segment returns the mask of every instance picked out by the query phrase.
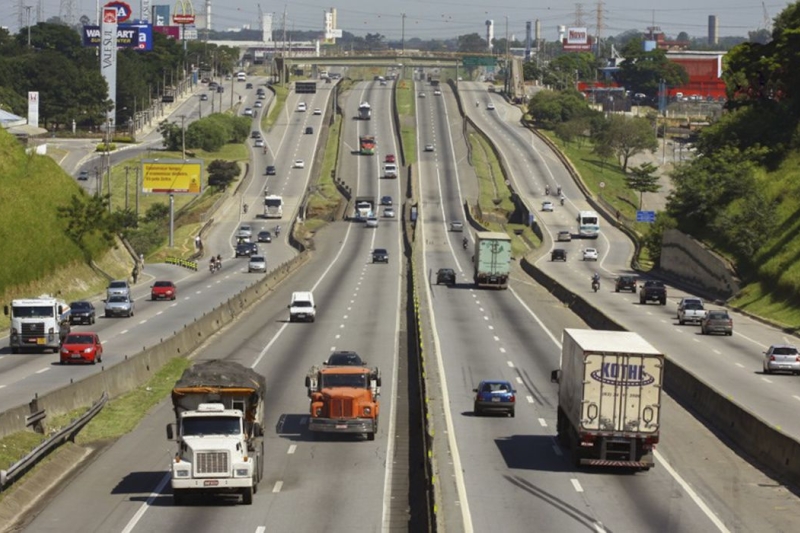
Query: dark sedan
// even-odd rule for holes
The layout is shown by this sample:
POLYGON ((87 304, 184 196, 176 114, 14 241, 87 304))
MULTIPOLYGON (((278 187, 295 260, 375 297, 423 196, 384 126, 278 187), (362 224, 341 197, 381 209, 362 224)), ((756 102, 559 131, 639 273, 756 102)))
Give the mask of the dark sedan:
POLYGON ((249 257, 258 253, 258 248, 256 243, 242 242, 237 244, 235 252, 236 257, 240 257, 245 256, 249 257))
POLYGON ((375 263, 381 262, 384 263, 388 263, 389 259, 388 253, 387 249, 377 248, 372 252, 372 262, 375 263))
POLYGON ((443 283, 447 285, 454 285, 456 282, 456 274, 454 270, 450 268, 442 268, 437 271, 436 278, 436 284, 438 285, 443 283))
POLYGON ((635 293, 637 291, 636 278, 633 276, 627 275, 623 275, 616 278, 615 287, 615 292, 626 291, 630 291, 635 293))
POLYGON ((94 306, 91 302, 85 301, 78 301, 70 303, 70 324, 94 324, 96 319, 96 311, 94 306))
POLYGON ((567 251, 564 249, 553 249, 551 253, 551 261, 567 261, 567 251))
POLYGON ((331 354, 327 360, 323 364, 327 366, 366 366, 367 363, 361 359, 357 353, 353 351, 336 351, 331 354))

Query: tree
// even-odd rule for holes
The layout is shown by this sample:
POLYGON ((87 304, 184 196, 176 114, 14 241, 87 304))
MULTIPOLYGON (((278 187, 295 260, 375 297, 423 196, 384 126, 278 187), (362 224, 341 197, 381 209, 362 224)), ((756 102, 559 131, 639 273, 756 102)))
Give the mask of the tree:
POLYGON ((627 173, 628 160, 634 155, 648 150, 652 152, 657 149, 657 141, 653 130, 648 120, 640 117, 633 117, 629 118, 621 115, 612 114, 596 131, 593 138, 601 153, 614 153, 621 161, 623 173, 627 173))
POLYGON ((583 96, 579 92, 572 90, 557 92, 544 90, 536 93, 531 99, 528 108, 530 114, 545 127, 552 128, 557 124, 579 118, 590 118, 598 113, 591 109, 583 96))
POLYGON ((460 35, 458 38, 458 52, 467 53, 486 53, 488 49, 488 43, 477 33, 460 35))
POLYGON ((568 121, 557 124, 554 129, 555 135, 566 144, 568 144, 578 139, 580 145, 585 133, 589 126, 586 118, 579 117, 568 121))
POLYGON ((209 186, 215 187, 223 190, 228 187, 233 180, 239 175, 240 171, 238 164, 234 161, 214 160, 208 166, 208 171, 209 175, 208 182, 209 186))
POLYGON ((644 52, 641 39, 633 39, 624 47, 622 54, 625 58, 615 76, 615 80, 633 93, 642 93, 654 98, 658 93, 658 88, 662 79, 670 87, 682 86, 688 83, 689 77, 682 65, 668 61, 665 50, 658 49, 648 52, 644 52))
POLYGON ((639 209, 642 210, 643 192, 658 192, 662 186, 658 183, 659 177, 655 174, 657 169, 652 163, 648 162, 636 167, 631 168, 631 172, 625 176, 626 184, 630 189, 640 193, 639 209))
POLYGON ((109 195, 91 196, 81 191, 81 194, 76 194, 71 197, 69 204, 58 208, 58 215, 67 225, 65 232, 69 237, 88 257, 89 253, 85 240, 89 235, 99 233, 109 244, 113 239, 113 224, 108 213, 109 195))

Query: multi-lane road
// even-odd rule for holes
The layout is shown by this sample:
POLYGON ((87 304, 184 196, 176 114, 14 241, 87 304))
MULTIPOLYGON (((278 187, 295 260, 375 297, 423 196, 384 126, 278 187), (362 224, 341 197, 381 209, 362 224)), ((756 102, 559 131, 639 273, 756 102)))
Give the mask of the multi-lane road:
MULTIPOLYGON (((662 440, 655 469, 643 474, 574 469, 554 439, 556 390, 548 379, 560 358, 560 331, 565 327, 583 327, 580 320, 515 269, 509 291, 476 291, 471 285, 470 252, 461 248, 463 233, 448 232, 450 220, 464 220, 463 202, 477 198, 477 179, 465 160, 466 149, 455 99, 447 86, 440 97, 418 82, 414 92, 425 90, 428 98, 417 98, 419 217, 417 242, 422 248, 422 276, 447 266, 459 273, 456 287, 428 285, 422 297, 432 313, 433 356, 442 375, 443 390, 428 393, 444 407, 445 417, 436 434, 450 441, 450 455, 436 460, 453 464, 453 478, 438 480, 452 498, 436 503, 450 531, 754 531, 791 531, 800 529, 798 499, 733 452, 710 431, 666 396, 664 400, 662 440), (517 417, 472 417, 472 388, 483 378, 506 379, 517 385, 517 417), (420 150, 427 143, 435 144, 433 153, 420 150)), ((252 507, 221 505, 173 507, 166 470, 174 450, 165 438, 164 425, 173 419, 169 402, 162 403, 131 433, 123 437, 83 470, 28 523, 27 531, 161 531, 166 530, 309 531, 324 527, 331 531, 384 531, 403 528, 411 488, 408 456, 402 456, 409 421, 398 419, 409 399, 402 368, 407 352, 404 346, 404 263, 399 220, 383 219, 374 230, 354 222, 333 223, 318 234, 312 260, 238 321, 215 336, 198 354, 197 359, 230 358, 267 376, 265 476, 252 507), (302 380, 309 368, 337 349, 354 350, 383 373, 380 429, 375 442, 350 437, 313 441, 307 430, 307 400, 302 380), (293 290, 313 290, 319 310, 314 324, 288 324, 285 307, 293 290), (389 249, 389 265, 370 264, 370 251, 376 247, 389 249)), ((518 124, 518 111, 476 84, 462 83, 465 103, 482 102, 464 109, 492 137, 512 175, 514 185, 532 207, 541 204, 546 184, 563 186, 568 205, 537 216, 548 232, 575 228, 574 214, 588 206, 549 150, 518 124), (489 98, 494 99, 496 110, 485 109, 489 98)), ((584 265, 578 258, 583 242, 572 241, 567 265, 540 261, 539 266, 576 292, 595 299, 597 305, 671 355, 691 329, 669 325, 674 306, 640 308, 633 297, 609 292, 609 277, 625 270, 633 247, 620 234, 606 227, 595 245, 602 251, 598 264, 584 265), (604 271, 603 291, 589 295, 589 272, 604 271)), ((359 102, 369 100, 374 114, 371 121, 345 120, 338 175, 354 178, 354 195, 392 196, 396 205, 402 200, 403 180, 379 179, 384 154, 398 153, 390 111, 392 87, 364 81, 355 85, 344 101, 344 118, 354 117, 359 102), (355 156, 358 136, 369 133, 379 138, 377 156, 355 156)), ((316 136, 303 134, 306 125, 318 126, 318 116, 296 111, 298 101, 305 101, 310 109, 325 106, 324 93, 289 96, 284 117, 268 137, 270 155, 253 154, 256 171, 274 162, 279 173, 268 181, 252 179, 240 200, 256 206, 265 186, 296 203, 303 194, 314 153, 320 149, 316 136), (305 159, 306 169, 287 168, 293 159, 305 159)), ((218 242, 229 246, 240 217, 239 210, 223 223, 218 242)), ((217 282, 204 272, 199 299, 217 282)), ((702 342, 686 340, 695 359, 702 342)), ((168 304, 152 303, 152 308, 169 313, 168 304)), ((732 339, 716 338, 705 341, 729 344, 732 339)))

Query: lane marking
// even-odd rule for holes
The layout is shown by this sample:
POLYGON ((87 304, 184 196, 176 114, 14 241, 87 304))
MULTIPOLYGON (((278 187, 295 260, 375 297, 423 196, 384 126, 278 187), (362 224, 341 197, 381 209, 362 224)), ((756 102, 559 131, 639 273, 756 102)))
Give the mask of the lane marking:
POLYGON ((294 454, 297 448, 297 445, 293 444, 291 445, 290 445, 287 451, 287 454, 292 455, 290 454, 294 454))
POLYGON ((743 364, 737 362, 734 364, 740 368, 745 368, 743 364))
POLYGON ((538 420, 541 426, 544 427, 548 427, 548 425, 545 419, 543 418, 539 418, 538 420))
POLYGON ((576 492, 582 493, 584 491, 581 485, 578 480, 579 479, 573 478, 571 478, 570 481, 574 488, 576 492))
POLYGON ((535 402, 533 396, 527 394, 526 399, 529 402, 527 403, 534 404, 535 402))
POLYGON ((502 353, 506 353, 506 349, 502 347, 500 347, 499 350, 502 353))
POLYGON ((767 383, 768 383, 772 384, 773 382, 769 379, 764 377, 760 378, 767 383))
POLYGON ((792 397, 797 400, 800 401, 800 396, 794 395, 792 397))
POLYGON ((718 349, 713 349, 713 352, 718 355, 721 355, 721 351, 717 350, 718 349))
POLYGON ((163 477, 153 492, 148 496, 147 500, 140 505, 137 511, 122 531, 122 533, 131 533, 139 521, 153 502, 161 493, 164 488, 169 481, 171 475, 168 471, 163 477))
POLYGON ((511 361, 507 361, 507 365, 511 368, 514 368, 514 363, 511 361))
POLYGON ((272 490, 272 493, 279 493, 281 490, 283 485, 283 481, 276 481, 276 482, 272 490))
POLYGON ((495 341, 499 341, 500 340, 498 336, 494 335, 496 336, 493 336, 493 338, 495 341))
POLYGON ((6 385, 0 385, 0 389, 2 389, 6 387, 6 385))
POLYGON ((127 329, 122 331, 121 330, 120 335, 126 334, 129 330, 128 331, 127 329))
POLYGON ((147 321, 147 319, 143 319, 145 320, 141 320, 139 323, 139 325, 145 324, 147 321))
POLYGON ((35 372, 36 374, 40 374, 45 372, 51 369, 48 367, 41 369, 35 372))
POLYGON ((494 330, 494 326, 490 325, 488 327, 489 330, 494 330))
POLYGON ((260 526, 256 528, 255 533, 265 533, 266 531, 266 527, 264 526, 260 526))
POLYGON ((563 456, 563 453, 558 445, 556 444, 557 445, 553 445, 552 448, 555 454, 560 457, 563 456))
POLYGON ((522 378, 519 376, 518 376, 514 379, 516 379, 517 383, 522 384, 523 382, 522 378))

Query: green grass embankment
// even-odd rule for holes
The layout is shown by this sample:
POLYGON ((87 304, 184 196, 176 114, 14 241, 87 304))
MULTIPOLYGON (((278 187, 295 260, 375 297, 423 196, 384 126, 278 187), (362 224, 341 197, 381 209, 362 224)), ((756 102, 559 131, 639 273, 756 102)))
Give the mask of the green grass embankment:
POLYGON ((285 109, 285 103, 289 93, 289 89, 283 86, 277 85, 271 85, 275 93, 275 101, 270 110, 270 112, 266 118, 262 117, 262 128, 267 131, 271 129, 285 109))
POLYGON ((410 165, 416 163, 417 159, 416 146, 417 136, 414 85, 412 80, 397 80, 396 95, 396 103, 401 124, 400 125, 401 141, 405 158, 404 165, 410 165))
POLYGON ((341 117, 337 115, 332 126, 329 128, 325 150, 325 154, 322 164, 318 181, 308 200, 306 218, 304 225, 305 231, 314 232, 327 223, 331 216, 338 206, 342 199, 340 194, 333 180, 333 175, 337 166, 342 121, 341 117))

